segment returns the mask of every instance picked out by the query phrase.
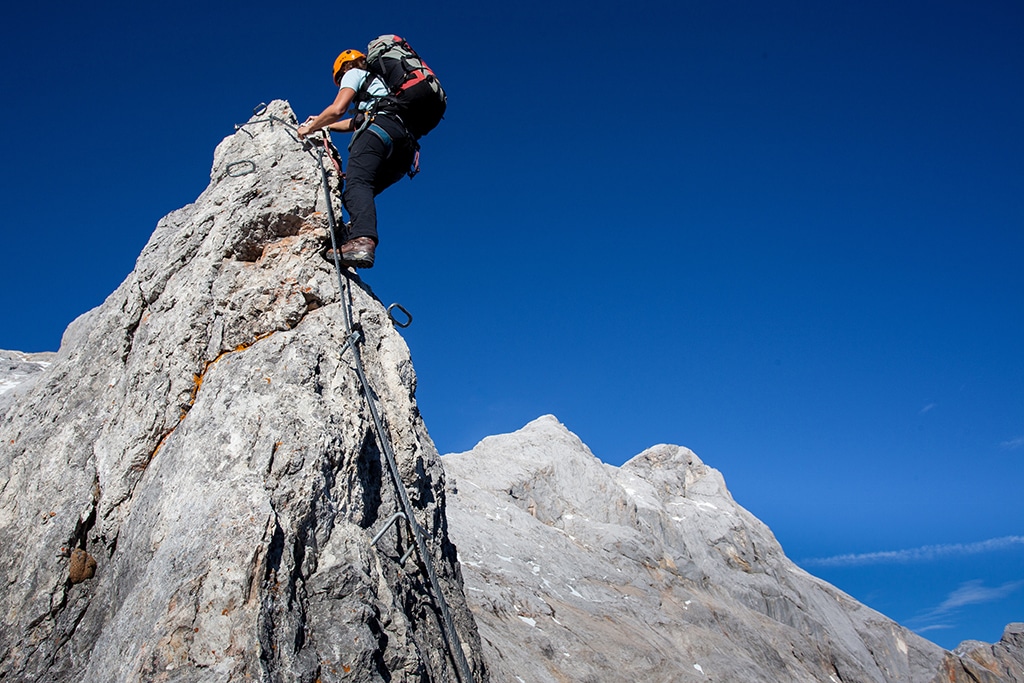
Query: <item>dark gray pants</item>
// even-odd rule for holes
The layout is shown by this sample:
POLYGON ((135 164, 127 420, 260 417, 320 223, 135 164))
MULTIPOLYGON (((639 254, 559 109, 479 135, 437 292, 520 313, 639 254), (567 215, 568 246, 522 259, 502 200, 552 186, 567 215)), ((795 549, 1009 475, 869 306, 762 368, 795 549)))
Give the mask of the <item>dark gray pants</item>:
POLYGON ((378 114, 374 123, 384 130, 390 139, 390 145, 371 129, 364 129, 351 143, 345 175, 345 186, 342 197, 344 206, 350 217, 351 225, 347 235, 341 235, 342 242, 359 237, 369 237, 378 242, 376 209, 374 199, 379 194, 402 178, 410 170, 416 149, 416 143, 406 131, 402 125, 385 114, 378 114))

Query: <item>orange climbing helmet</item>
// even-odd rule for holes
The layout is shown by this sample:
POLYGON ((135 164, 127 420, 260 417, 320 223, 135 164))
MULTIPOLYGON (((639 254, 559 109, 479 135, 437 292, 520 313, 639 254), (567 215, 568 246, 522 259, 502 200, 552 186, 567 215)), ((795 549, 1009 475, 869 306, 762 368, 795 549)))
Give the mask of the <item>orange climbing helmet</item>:
POLYGON ((339 84, 342 74, 342 67, 347 63, 361 58, 365 58, 365 54, 357 50, 352 49, 348 49, 339 54, 334 63, 333 70, 333 76, 335 84, 339 84))

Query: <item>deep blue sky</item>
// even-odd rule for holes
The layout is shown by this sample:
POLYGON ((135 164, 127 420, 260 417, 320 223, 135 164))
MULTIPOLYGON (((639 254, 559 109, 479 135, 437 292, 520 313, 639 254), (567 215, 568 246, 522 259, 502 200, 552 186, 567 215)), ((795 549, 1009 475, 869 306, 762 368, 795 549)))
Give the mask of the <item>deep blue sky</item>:
POLYGON ((262 100, 288 99, 301 117, 319 112, 334 96, 329 67, 338 52, 390 31, 407 36, 441 77, 450 97, 448 119, 424 140, 423 173, 382 195, 379 265, 365 276, 386 304, 398 300, 416 316, 406 334, 419 375, 421 408, 441 452, 467 450, 485 435, 513 430, 543 413, 554 413, 604 460, 617 465, 656 442, 685 444, 723 473, 736 499, 771 526, 791 558, 949 649, 968 637, 994 642, 1007 622, 1024 620, 1024 26, 1020 2, 589 2, 584 5, 528 1, 497 7, 467 0, 431 7, 420 2, 342 3, 178 3, 172 8, 134 3, 62 4, 7 9, 1 30, 3 149, 0 180, 6 226, 0 275, 0 349, 55 350, 66 323, 103 300, 126 276, 160 216, 191 201, 206 187, 214 146, 262 100))

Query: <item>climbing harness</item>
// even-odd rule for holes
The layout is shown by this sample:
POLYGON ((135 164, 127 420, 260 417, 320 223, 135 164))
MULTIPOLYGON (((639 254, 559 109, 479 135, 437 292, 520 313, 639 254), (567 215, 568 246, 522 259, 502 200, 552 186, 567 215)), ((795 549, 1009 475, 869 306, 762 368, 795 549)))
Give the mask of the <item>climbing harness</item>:
POLYGON ((390 157, 393 150, 393 141, 390 135, 381 127, 375 123, 371 122, 367 128, 370 132, 377 136, 384 144, 387 150, 386 158, 390 157))
MULTIPOLYGON (((393 151, 394 145, 392 136, 375 122, 376 117, 384 113, 380 105, 388 97, 378 98, 371 97, 368 92, 371 81, 375 79, 385 83, 380 77, 370 73, 363 81, 354 98, 356 102, 361 101, 371 102, 365 110, 357 112, 354 118, 354 129, 348 146, 350 150, 358 137, 368 130, 381 140, 385 146, 386 152, 385 158, 390 158, 393 151)), ((417 138, 410 131, 408 126, 399 113, 390 109, 385 114, 401 125, 405 133, 414 147, 414 155, 410 168, 406 174, 411 180, 420 172, 420 146, 417 138)))
MULTIPOLYGON (((394 139, 384 128, 374 122, 377 114, 374 113, 366 117, 353 133, 349 146, 350 150, 358 136, 366 132, 374 134, 385 146, 386 151, 385 158, 390 158, 394 149, 394 139)), ((411 179, 420 172, 420 148, 419 143, 405 128, 405 135, 414 148, 414 156, 406 175, 411 179)), ((405 127, 404 123, 398 115, 390 114, 389 116, 405 127)))
MULTIPOLYGON (((371 417, 379 446, 384 454, 388 470, 399 499, 401 509, 388 518, 370 542, 375 547, 389 529, 403 519, 407 524, 415 541, 398 561, 402 567, 416 550, 426 570, 433 598, 440 613, 442 630, 446 645, 462 683, 475 683, 475 679, 462 647, 451 612, 445 599, 431 557, 424 530, 415 517, 412 504, 398 468, 397 460, 377 405, 377 397, 364 372, 359 343, 365 340, 360 323, 352 319, 352 297, 349 279, 343 275, 336 235, 338 225, 333 207, 329 179, 322 157, 329 156, 342 178, 340 165, 331 151, 329 134, 322 130, 321 145, 314 145, 312 136, 307 138, 303 145, 304 150, 311 153, 315 147, 314 155, 320 170, 330 234, 334 265, 337 277, 347 337, 338 355, 342 356, 350 349, 353 357, 353 368, 360 383, 371 417)), ((397 327, 408 327, 412 321, 412 314, 396 302, 387 308, 388 316, 397 327), (405 314, 404 324, 394 317, 393 308, 405 314)), ((273 115, 264 118, 235 126, 236 130, 244 130, 244 126, 256 123, 279 123, 296 132, 298 126, 273 115)), ((267 105, 261 103, 253 110, 254 116, 261 116, 267 112, 267 105)))

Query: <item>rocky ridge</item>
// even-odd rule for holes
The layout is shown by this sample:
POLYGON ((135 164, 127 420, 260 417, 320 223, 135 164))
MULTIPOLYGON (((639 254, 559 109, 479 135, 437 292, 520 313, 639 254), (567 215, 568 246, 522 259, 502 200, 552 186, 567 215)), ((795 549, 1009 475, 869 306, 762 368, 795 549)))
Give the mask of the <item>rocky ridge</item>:
POLYGON ((586 446, 552 416, 545 416, 511 434, 489 437, 468 452, 443 456, 449 486, 448 509, 452 537, 458 548, 468 597, 483 639, 485 657, 495 680, 529 682, 630 683, 634 681, 853 682, 969 682, 1024 681, 1024 624, 1011 624, 999 644, 964 643, 956 654, 946 651, 799 568, 786 557, 770 530, 732 499, 721 475, 686 448, 659 444, 617 468, 601 463, 586 446))
MULTIPOLYGON (((0 680, 94 681, 458 681, 419 554, 399 564, 411 542, 406 524, 390 526, 375 547, 370 541, 399 507, 353 366, 335 273, 320 255, 327 233, 319 165, 290 132, 296 119, 286 103, 275 102, 217 147, 209 186, 195 202, 161 219, 130 275, 103 304, 70 324, 53 364, 0 399, 0 680)), ((418 522, 427 532, 429 552, 476 680, 487 680, 473 618, 465 605, 455 550, 448 540, 442 466, 415 404, 415 377, 407 348, 372 292, 353 275, 348 287, 351 309, 364 334, 360 352, 418 522)))

